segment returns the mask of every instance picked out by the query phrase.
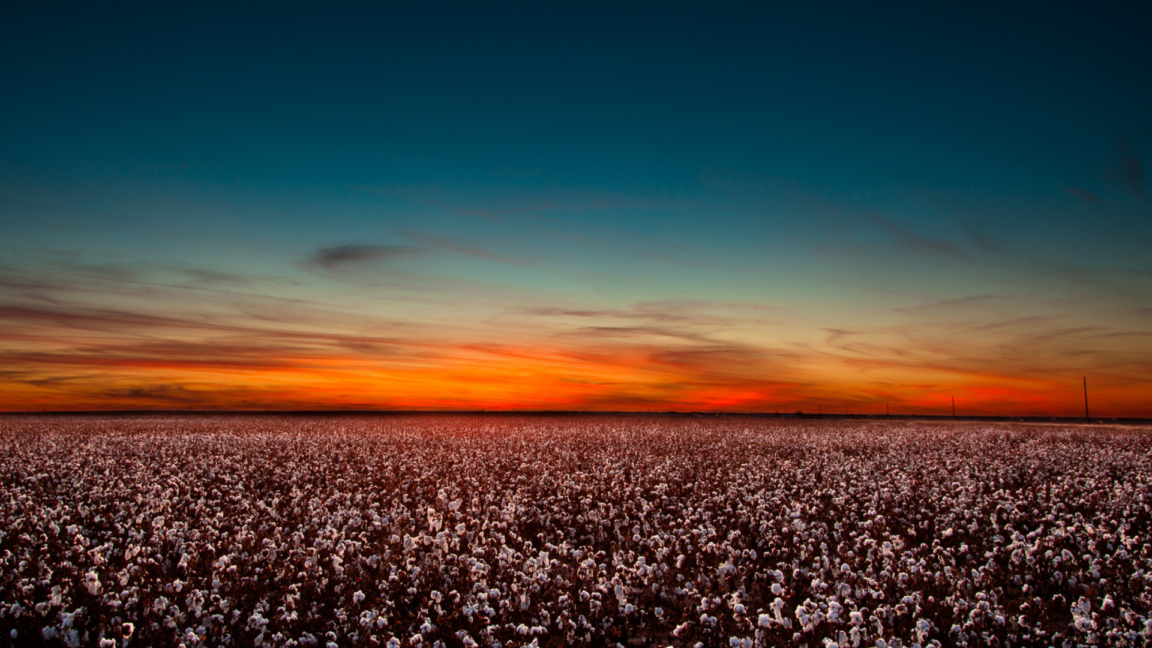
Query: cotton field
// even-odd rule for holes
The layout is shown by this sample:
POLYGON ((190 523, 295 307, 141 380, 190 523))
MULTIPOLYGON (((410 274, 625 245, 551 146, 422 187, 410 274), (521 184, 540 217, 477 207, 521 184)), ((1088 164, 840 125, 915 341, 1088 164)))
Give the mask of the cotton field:
POLYGON ((562 646, 575 645, 884 647, 942 645, 1142 646, 1152 642, 1152 429, 1123 427, 691 417, 497 416, 152 416, 128 417, 5 417, 0 422, 0 635, 13 645, 168 646, 562 646))

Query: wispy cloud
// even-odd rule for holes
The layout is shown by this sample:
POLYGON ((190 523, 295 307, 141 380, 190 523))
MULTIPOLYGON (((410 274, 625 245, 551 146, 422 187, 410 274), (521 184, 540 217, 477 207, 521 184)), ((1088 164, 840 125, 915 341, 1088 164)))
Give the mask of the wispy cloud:
POLYGON ((418 250, 412 247, 346 244, 338 246, 319 248, 310 259, 310 263, 329 271, 338 270, 348 266, 413 254, 418 250))
POLYGON ((495 253, 478 246, 465 244, 448 237, 422 232, 407 228, 403 228, 397 232, 408 239, 430 247, 435 247, 448 251, 489 261, 533 269, 540 269, 539 265, 535 259, 529 258, 516 258, 495 253))
POLYGON ((1092 192, 1077 186, 1071 186, 1064 189, 1067 193, 1080 199, 1089 204, 1096 205, 1101 204, 1101 200, 1097 195, 1092 192))
MULTIPOLYGON (((121 270, 81 276, 50 265, 44 273, 6 268, 0 274, 0 406, 11 408, 64 405, 87 408, 176 407, 305 407, 623 409, 811 410, 816 403, 882 411, 884 401, 930 410, 950 392, 985 399, 986 412, 1002 406, 1060 411, 1059 386, 1084 373, 1113 381, 1113 387, 1100 386, 1102 403, 1109 392, 1121 404, 1152 363, 1152 336, 1147 335, 1148 315, 1142 301, 1123 313, 1086 319, 988 292, 877 312, 885 316, 878 321, 836 321, 803 315, 794 308, 751 301, 673 299, 628 302, 553 295, 532 299, 509 288, 499 299, 465 305, 475 286, 461 282, 435 302, 405 302, 405 315, 396 315, 390 287, 338 306, 319 298, 308 286, 283 286, 286 296, 261 295, 264 284, 243 273, 198 274, 175 266, 136 268, 125 262, 121 270), (141 278, 168 277, 170 284, 141 278)), ((396 251, 386 246, 337 246, 316 251, 311 266, 387 262, 396 251)), ((420 240, 421 250, 433 250, 433 242, 420 240)))
POLYGON ((253 278, 242 274, 199 268, 190 268, 182 270, 194 283, 207 284, 243 285, 253 283, 253 278))
POLYGON ((873 222, 889 235, 905 249, 929 254, 949 256, 958 259, 968 259, 969 255, 957 245, 951 242, 929 238, 918 234, 904 227, 898 225, 891 220, 878 214, 873 214, 872 218, 873 222))

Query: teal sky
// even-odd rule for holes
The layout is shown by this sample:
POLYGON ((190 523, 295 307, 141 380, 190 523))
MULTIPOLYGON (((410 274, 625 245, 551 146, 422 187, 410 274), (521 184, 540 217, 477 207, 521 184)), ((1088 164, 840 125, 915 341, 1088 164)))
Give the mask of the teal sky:
POLYGON ((356 407, 788 410, 821 406, 937 412, 953 395, 974 413, 1076 414, 1079 381, 1088 375, 1110 415, 1152 416, 1152 210, 1143 158, 1152 147, 1152 45, 1145 32, 1151 13, 1134 5, 890 4, 554 5, 371 5, 203 4, 181 7, 41 3, 5 8, 0 31, 0 349, 0 405, 7 407, 356 407))

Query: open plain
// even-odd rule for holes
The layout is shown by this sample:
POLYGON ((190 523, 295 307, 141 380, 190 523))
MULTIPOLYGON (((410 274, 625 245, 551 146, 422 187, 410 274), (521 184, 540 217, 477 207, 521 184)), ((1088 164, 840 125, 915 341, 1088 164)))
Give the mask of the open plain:
POLYGON ((1152 636, 1152 435, 1147 427, 698 417, 433 415, 323 416, 236 415, 28 416, 0 419, 0 632, 13 645, 456 646, 672 645, 681 646, 1145 645, 1152 636))

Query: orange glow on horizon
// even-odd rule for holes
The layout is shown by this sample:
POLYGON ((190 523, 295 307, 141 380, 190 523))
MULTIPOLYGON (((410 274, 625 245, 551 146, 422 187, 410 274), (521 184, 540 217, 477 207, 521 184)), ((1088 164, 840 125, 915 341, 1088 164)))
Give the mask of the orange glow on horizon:
MULTIPOLYGON (((40 384, 26 382, 3 390, 0 407, 7 411, 42 410, 343 410, 469 410, 780 412, 843 414, 915 414, 950 415, 953 396, 958 415, 1079 416, 1084 411, 1079 377, 1026 378, 996 375, 975 376, 904 369, 905 386, 894 387, 890 376, 881 390, 868 377, 845 367, 839 380, 825 380, 818 386, 805 379, 769 381, 744 373, 726 374, 714 367, 674 366, 644 358, 642 353, 623 355, 584 353, 574 362, 572 349, 465 345, 440 348, 433 361, 390 364, 351 357, 288 356, 264 362, 260 368, 237 366, 213 358, 72 358, 71 371, 82 365, 87 374, 54 381, 52 361, 34 367, 46 376, 40 384), (932 372, 935 382, 921 382, 932 372)), ((1090 379, 1090 397, 1093 416, 1142 417, 1150 412, 1128 404, 1139 400, 1131 387, 1090 379)))

